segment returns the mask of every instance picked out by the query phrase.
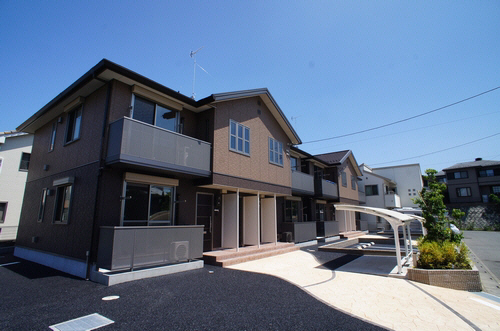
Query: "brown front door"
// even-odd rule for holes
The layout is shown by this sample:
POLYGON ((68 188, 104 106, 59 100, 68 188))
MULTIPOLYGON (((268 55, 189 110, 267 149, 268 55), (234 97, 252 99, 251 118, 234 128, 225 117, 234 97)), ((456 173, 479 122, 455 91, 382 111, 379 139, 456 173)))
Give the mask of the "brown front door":
POLYGON ((213 250, 213 194, 207 193, 203 193, 197 192, 196 218, 196 225, 204 225, 203 248, 204 251, 209 251, 213 250))

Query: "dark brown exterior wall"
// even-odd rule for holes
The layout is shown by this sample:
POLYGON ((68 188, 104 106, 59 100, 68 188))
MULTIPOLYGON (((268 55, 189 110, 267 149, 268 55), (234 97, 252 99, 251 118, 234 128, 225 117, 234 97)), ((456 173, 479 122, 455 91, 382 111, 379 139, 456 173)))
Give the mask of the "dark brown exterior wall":
POLYGON ((65 146, 64 141, 68 119, 67 113, 62 115, 62 122, 57 124, 57 132, 55 145, 53 151, 48 151, 53 124, 57 118, 35 132, 32 153, 18 235, 17 245, 83 260, 90 249, 94 216, 95 197, 99 170, 99 164, 107 87, 104 86, 86 98, 83 105, 82 119, 79 139, 65 146), (53 224, 55 204, 56 189, 53 185, 53 181, 65 177, 74 177, 73 193, 68 224, 53 224), (37 222, 41 196, 43 187, 51 190, 53 194, 47 197, 43 222, 37 222), (44 170, 44 165, 48 166, 48 170, 44 170))
POLYGON ((448 180, 447 183, 450 203, 482 203, 482 198, 480 194, 476 169, 471 168, 469 169, 454 169, 446 172, 446 174, 461 171, 467 171, 468 175, 468 178, 462 179, 458 179, 448 180), (468 186, 471 190, 471 197, 457 197, 457 188, 464 188, 468 186))

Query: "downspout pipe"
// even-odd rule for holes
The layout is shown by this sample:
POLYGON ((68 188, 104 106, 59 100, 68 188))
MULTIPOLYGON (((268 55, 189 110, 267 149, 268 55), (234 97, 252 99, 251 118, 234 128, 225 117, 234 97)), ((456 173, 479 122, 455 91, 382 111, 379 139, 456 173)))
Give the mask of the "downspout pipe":
POLYGON ((104 152, 105 150, 104 145, 104 141, 106 134, 109 121, 109 114, 113 82, 115 80, 107 81, 107 90, 106 95, 104 115, 102 131, 100 141, 99 164, 99 170, 98 172, 94 206, 94 214, 92 226, 92 233, 90 246, 87 258, 86 275, 86 280, 90 279, 90 273, 92 268, 92 264, 96 261, 96 257, 93 253, 94 247, 98 244, 97 240, 99 235, 97 227, 98 206, 99 198, 99 190, 101 182, 102 174, 105 164, 104 152))

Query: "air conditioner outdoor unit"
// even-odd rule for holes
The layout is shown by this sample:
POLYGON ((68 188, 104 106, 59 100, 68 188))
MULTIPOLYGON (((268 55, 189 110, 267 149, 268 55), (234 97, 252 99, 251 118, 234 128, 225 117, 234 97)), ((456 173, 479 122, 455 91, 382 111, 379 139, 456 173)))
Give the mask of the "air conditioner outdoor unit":
POLYGON ((189 241, 176 241, 178 242, 173 242, 171 243, 170 252, 170 261, 173 262, 188 261, 189 259, 189 241))

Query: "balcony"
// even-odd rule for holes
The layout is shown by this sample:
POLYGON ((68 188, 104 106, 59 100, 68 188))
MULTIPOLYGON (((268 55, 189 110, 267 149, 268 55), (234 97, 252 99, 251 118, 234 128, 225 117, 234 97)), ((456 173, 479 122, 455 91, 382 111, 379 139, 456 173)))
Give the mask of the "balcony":
POLYGON ((326 198, 331 198, 335 199, 338 198, 338 188, 336 183, 322 179, 321 181, 322 183, 322 196, 326 198))
POLYGON ((400 196, 396 194, 393 192, 389 192, 387 195, 386 193, 384 198, 385 200, 385 207, 388 208, 401 208, 401 203, 400 196))
POLYGON ((106 160, 106 164, 125 164, 134 166, 159 169, 171 172, 180 173, 205 177, 209 176, 211 172, 210 164, 211 158, 211 144, 197 139, 141 122, 130 118, 124 117, 110 124, 108 150, 106 160))
POLYGON ((311 175, 307 174, 297 171, 292 171, 292 189, 293 193, 312 195, 314 195, 314 177, 311 175))

